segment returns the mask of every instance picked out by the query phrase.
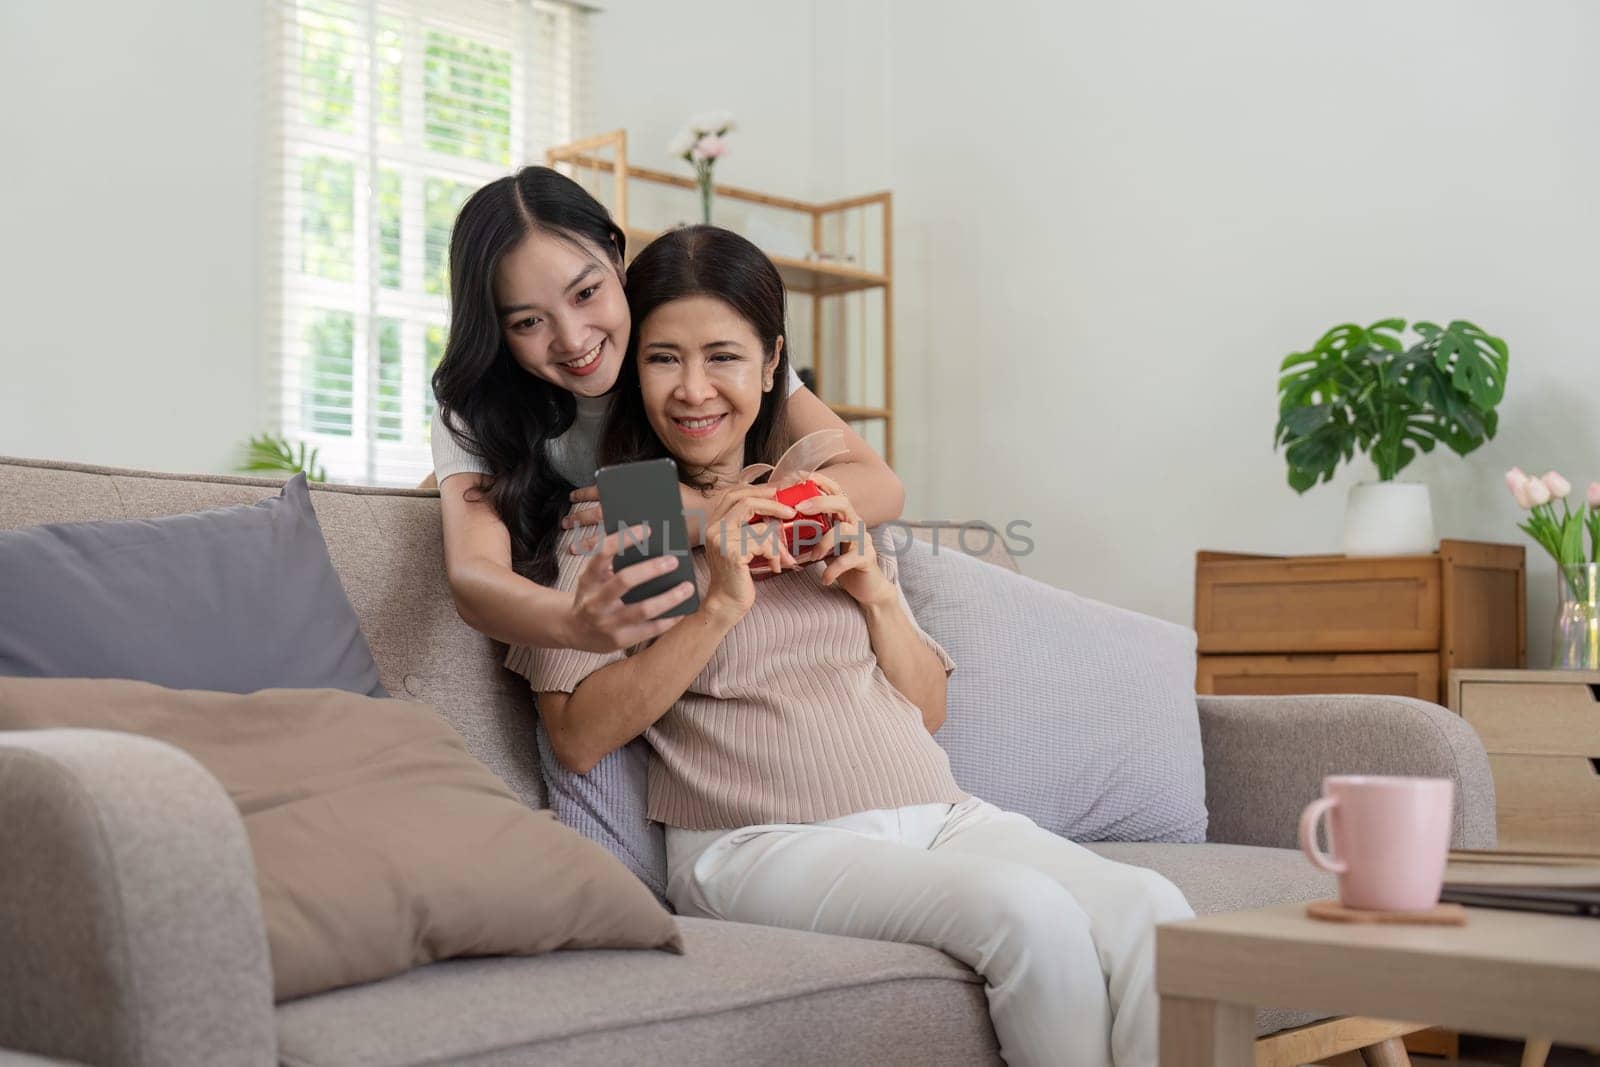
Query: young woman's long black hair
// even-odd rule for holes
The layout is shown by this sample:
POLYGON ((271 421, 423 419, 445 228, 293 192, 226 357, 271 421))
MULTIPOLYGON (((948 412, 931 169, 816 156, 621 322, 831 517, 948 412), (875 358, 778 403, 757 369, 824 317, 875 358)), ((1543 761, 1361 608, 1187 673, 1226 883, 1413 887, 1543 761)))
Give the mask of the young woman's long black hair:
POLYGON ((457 217, 450 241, 451 324, 446 349, 432 380, 442 422, 467 452, 483 461, 491 473, 485 495, 510 533, 513 564, 520 573, 547 584, 554 580, 558 521, 567 508, 571 486, 547 462, 545 446, 572 426, 577 405, 573 394, 524 370, 514 359, 504 339, 494 296, 495 275, 502 257, 535 228, 600 250, 621 273, 626 237, 601 204, 574 181, 547 167, 533 166, 482 187, 467 200, 457 217))
MULTIPOLYGON (((690 296, 710 296, 722 301, 749 323, 761 341, 764 363, 785 336, 786 298, 783 283, 773 263, 753 243, 728 230, 698 224, 670 231, 650 243, 629 266, 627 292, 633 328, 600 442, 599 460, 604 465, 671 456, 647 420, 640 385, 638 342, 640 331, 649 314, 668 302, 690 296)), ((788 388, 788 348, 786 340, 773 374, 774 387, 763 394, 759 411, 745 439, 745 463, 775 463, 787 440, 784 418, 788 388)), ((685 470, 680 464, 680 480, 705 490, 712 486, 702 471, 685 470)))

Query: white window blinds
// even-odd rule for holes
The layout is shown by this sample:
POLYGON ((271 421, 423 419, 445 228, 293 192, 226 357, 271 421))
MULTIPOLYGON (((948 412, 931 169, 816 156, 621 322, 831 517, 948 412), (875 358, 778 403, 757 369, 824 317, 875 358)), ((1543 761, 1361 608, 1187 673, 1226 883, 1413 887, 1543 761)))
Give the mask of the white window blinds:
POLYGON ((433 468, 428 438, 432 407, 431 375, 443 352, 448 325, 448 242, 455 214, 471 191, 530 162, 540 162, 547 146, 575 139, 582 129, 587 69, 583 5, 552 0, 271 0, 268 66, 272 95, 264 184, 267 210, 266 424, 290 439, 317 448, 330 480, 413 486, 433 468))

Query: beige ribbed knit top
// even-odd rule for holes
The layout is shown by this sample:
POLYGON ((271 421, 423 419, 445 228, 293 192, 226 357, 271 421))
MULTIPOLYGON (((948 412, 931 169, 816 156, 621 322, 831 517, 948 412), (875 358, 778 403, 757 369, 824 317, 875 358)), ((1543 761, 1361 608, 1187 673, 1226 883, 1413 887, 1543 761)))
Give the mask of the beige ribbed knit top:
MULTIPOLYGON (((926 730, 919 709, 889 682, 876 661, 862 609, 845 591, 821 586, 822 562, 757 582, 754 607, 728 634, 685 693, 644 735, 653 751, 648 774, 648 814, 651 819, 686 829, 705 830, 773 823, 810 823, 861 811, 966 799, 951 774, 948 758, 926 730)), ((512 647, 505 664, 528 679, 535 692, 572 692, 589 675, 646 647, 642 646, 603 655, 571 649, 512 647)), ((573 590, 585 558, 565 551, 575 532, 562 538, 558 589, 573 590)), ((877 539, 880 566, 898 589, 896 564, 881 535, 877 539)), ((702 549, 693 558, 697 583, 703 597, 710 577, 702 549)), ((956 666, 932 637, 916 629, 949 673, 956 666)))

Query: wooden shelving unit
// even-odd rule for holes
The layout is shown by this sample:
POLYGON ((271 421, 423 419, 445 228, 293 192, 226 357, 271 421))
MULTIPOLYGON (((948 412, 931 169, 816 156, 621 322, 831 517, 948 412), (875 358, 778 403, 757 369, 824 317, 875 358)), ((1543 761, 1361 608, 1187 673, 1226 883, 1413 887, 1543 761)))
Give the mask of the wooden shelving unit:
MULTIPOLYGON (((816 393, 847 423, 882 426, 881 448, 888 463, 894 462, 892 271, 892 194, 886 191, 827 202, 814 203, 726 185, 716 185, 715 199, 778 217, 780 226, 808 228, 810 256, 797 256, 766 249, 792 295, 809 304, 810 367, 816 393), (881 292, 879 307, 846 306, 847 299, 862 301, 881 292)), ((547 162, 581 182, 605 204, 628 237, 629 252, 635 254, 676 219, 659 219, 661 202, 673 199, 698 218, 697 183, 685 175, 633 165, 627 159, 627 131, 618 130, 548 149, 547 162)), ((791 315, 807 311, 793 301, 791 315)))

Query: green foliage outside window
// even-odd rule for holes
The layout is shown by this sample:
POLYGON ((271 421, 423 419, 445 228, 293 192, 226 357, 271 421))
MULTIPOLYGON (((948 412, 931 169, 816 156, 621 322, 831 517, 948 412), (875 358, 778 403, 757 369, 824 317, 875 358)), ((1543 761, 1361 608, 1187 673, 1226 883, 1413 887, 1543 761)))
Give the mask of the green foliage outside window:
POLYGON ((301 170, 302 219, 301 232, 301 269, 304 273, 334 281, 352 281, 354 266, 354 200, 355 172, 353 163, 314 155, 303 160, 301 170))
POLYGON ((402 354, 402 321, 386 317, 379 322, 379 357, 376 422, 376 434, 379 439, 397 441, 403 439, 403 418, 401 398, 402 354))
POLYGON ((308 387, 303 394, 302 424, 311 431, 350 437, 352 424, 352 403, 354 316, 346 312, 322 311, 315 314, 306 330, 306 348, 310 355, 308 387))
POLYGON ((428 178, 424 186, 425 231, 424 248, 426 271, 424 286, 426 293, 443 295, 448 293, 448 252, 450 233, 461 206, 474 190, 474 185, 438 178, 428 178))
MULTIPOLYGON (((366 118, 358 109, 365 90, 367 34, 346 5, 328 0, 299 0, 294 17, 300 42, 295 121, 349 143, 347 149, 303 144, 298 158, 299 272, 306 277, 356 285, 357 308, 366 301, 355 266, 369 238, 356 230, 369 194, 375 199, 376 253, 371 268, 385 293, 447 296, 449 235, 460 207, 480 182, 463 176, 451 160, 469 160, 509 168, 513 159, 512 52, 429 23, 428 17, 380 17, 376 33, 374 119, 380 145, 409 145, 414 154, 379 166, 371 191, 363 183, 372 180, 359 162, 366 150, 366 118), (417 150, 438 157, 436 165, 418 161, 417 150)), ((403 441, 419 415, 425 442, 434 408, 430 377, 444 354, 447 327, 388 315, 377 320, 377 380, 372 386, 374 432, 381 441, 403 441), (423 361, 422 411, 405 410, 403 386, 406 356, 423 361)), ((354 350, 359 316, 346 310, 312 309, 300 338, 304 353, 300 424, 307 432, 348 437, 355 433, 353 387, 366 356, 354 350)))
POLYGON ((430 30, 425 37, 424 87, 424 121, 426 145, 431 151, 509 166, 511 159, 511 53, 455 35, 430 30))
POLYGON ((441 325, 428 325, 424 332, 425 351, 424 400, 424 441, 431 444, 431 423, 436 407, 432 384, 432 377, 443 357, 448 333, 447 328, 441 325))

